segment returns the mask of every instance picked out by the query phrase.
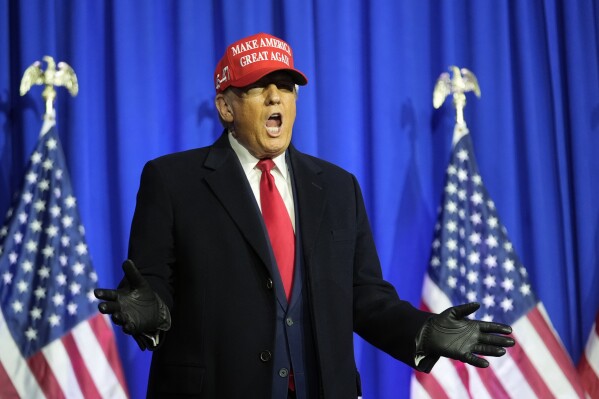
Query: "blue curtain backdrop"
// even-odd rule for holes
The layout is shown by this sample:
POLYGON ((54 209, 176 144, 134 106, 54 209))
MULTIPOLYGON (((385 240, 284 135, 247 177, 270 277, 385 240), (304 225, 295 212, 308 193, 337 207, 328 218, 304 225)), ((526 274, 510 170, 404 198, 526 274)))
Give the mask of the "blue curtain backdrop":
MULTIPOLYGON (((0 215, 4 215, 23 177, 23 169, 37 139, 44 110, 39 87, 20 98, 19 83, 25 68, 46 54, 71 64, 79 76, 80 94, 74 99, 62 90, 57 103, 58 125, 100 285, 111 287, 119 281, 140 173, 145 161, 163 154, 210 144, 221 132, 213 103, 213 70, 227 43, 263 30, 288 40, 295 51, 296 66, 309 76, 309 85, 301 89, 293 143, 301 150, 339 164, 355 174, 361 183, 384 271, 401 296, 418 305, 451 145, 454 111, 449 103, 434 111, 431 95, 436 78, 452 64, 468 68, 478 76, 483 98, 469 97, 465 112, 483 178, 538 294, 573 360, 579 358, 599 304, 599 0, 466 1, 298 0, 132 1, 0 0, 0 215)), ((407 398, 411 370, 356 338, 356 355, 367 398, 407 398)), ((119 347, 133 398, 144 398, 150 355, 118 331, 119 347)))

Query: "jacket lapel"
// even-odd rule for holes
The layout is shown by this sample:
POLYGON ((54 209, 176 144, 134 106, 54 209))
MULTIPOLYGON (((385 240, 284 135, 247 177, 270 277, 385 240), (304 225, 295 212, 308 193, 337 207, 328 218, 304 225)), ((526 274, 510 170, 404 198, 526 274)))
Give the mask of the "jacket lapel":
POLYGON ((205 161, 205 167, 212 169, 213 173, 207 175, 205 180, 228 213, 229 213, 243 235, 248 242, 254 249, 265 265, 270 269, 270 258, 268 244, 265 237, 263 224, 260 218, 260 212, 246 177, 233 150, 230 146, 226 132, 213 145, 205 161))
POLYGON ((295 184, 298 214, 301 228, 302 242, 302 247, 307 266, 311 263, 309 261, 312 254, 322 220, 325 207, 326 195, 326 186, 324 181, 320 175, 322 172, 321 168, 308 157, 298 151, 293 146, 289 146, 289 158, 291 161, 295 184))

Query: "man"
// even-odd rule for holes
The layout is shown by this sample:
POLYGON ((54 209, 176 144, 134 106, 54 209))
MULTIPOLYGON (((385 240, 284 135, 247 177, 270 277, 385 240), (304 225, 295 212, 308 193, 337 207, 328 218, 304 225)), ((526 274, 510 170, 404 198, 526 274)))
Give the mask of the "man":
POLYGON ((263 32, 243 39, 229 46, 215 70, 215 104, 225 132, 212 146, 170 155, 150 161, 143 170, 131 232, 128 261, 122 265, 126 276, 118 290, 96 290, 100 309, 136 339, 141 348, 154 350, 148 388, 148 397, 193 396, 203 398, 355 398, 361 391, 353 354, 353 332, 398 359, 422 371, 430 371, 439 356, 448 356, 484 368, 489 363, 478 355, 502 356, 513 343, 510 326, 465 319, 479 307, 475 303, 449 309, 439 315, 426 313, 399 299, 394 288, 383 279, 360 189, 355 177, 330 163, 299 152, 290 144, 296 112, 297 85, 307 85, 307 78, 294 67, 292 50, 286 42, 263 32))

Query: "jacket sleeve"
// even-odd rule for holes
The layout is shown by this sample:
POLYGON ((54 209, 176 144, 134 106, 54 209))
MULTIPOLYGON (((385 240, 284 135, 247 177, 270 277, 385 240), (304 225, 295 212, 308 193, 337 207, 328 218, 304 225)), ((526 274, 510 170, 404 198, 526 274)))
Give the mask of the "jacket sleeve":
POLYGON ((128 257, 134 261, 140 272, 146 279, 154 290, 166 304, 170 310, 173 305, 172 278, 173 274, 173 266, 175 262, 173 229, 174 225, 173 208, 171 199, 168 192, 167 181, 153 160, 145 165, 142 173, 140 185, 137 196, 137 202, 132 222, 130 235, 128 257))
POLYGON ((400 299, 394 287, 388 282, 383 279, 380 263, 373 239, 360 188, 354 177, 357 234, 354 263, 353 296, 354 331, 368 342, 399 360, 415 368, 416 339, 426 320, 430 317, 430 313, 419 310, 406 301, 400 299))

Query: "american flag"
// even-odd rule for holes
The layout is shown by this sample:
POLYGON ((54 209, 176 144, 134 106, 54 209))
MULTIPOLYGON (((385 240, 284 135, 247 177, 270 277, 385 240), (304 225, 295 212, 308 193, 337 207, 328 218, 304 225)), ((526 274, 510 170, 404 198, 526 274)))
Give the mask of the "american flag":
POLYGON ((584 396, 576 371, 552 325, 542 304, 533 293, 526 269, 520 261, 498 216, 497 210, 482 181, 475 159, 470 136, 465 127, 456 126, 459 139, 454 145, 446 175, 444 194, 435 230, 429 267, 425 278, 422 297, 422 308, 437 313, 451 306, 471 302, 478 302, 482 305, 473 317, 485 321, 493 321, 512 325, 516 347, 508 348, 507 354, 499 358, 489 358, 490 368, 480 369, 445 358, 440 359, 430 374, 415 372, 412 381, 411 398, 578 398, 584 396))
POLYGON ((42 134, 29 161, 22 190, 16 199, 16 205, 9 209, 5 225, 0 231, 0 398, 124 398, 128 396, 112 329, 108 321, 98 312, 93 293, 97 278, 91 263, 84 235, 58 135, 52 120, 47 120, 42 129, 42 134))
POLYGON ((590 398, 599 398, 599 316, 599 312, 596 317, 587 341, 586 346, 578 365, 578 370, 583 387, 590 398))

